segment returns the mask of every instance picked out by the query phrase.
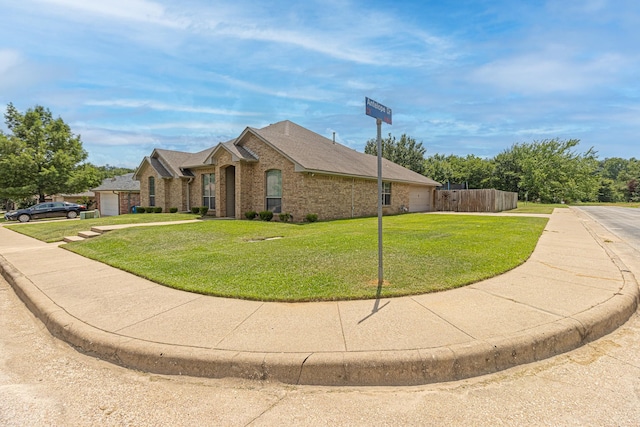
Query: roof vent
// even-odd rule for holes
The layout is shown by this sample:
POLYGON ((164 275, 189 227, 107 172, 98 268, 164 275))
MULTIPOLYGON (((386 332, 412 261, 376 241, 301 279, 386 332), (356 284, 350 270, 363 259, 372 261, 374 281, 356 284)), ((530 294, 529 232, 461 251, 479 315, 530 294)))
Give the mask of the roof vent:
POLYGON ((336 142, 335 137, 336 132, 334 130, 333 135, 333 144, 337 143, 336 142))

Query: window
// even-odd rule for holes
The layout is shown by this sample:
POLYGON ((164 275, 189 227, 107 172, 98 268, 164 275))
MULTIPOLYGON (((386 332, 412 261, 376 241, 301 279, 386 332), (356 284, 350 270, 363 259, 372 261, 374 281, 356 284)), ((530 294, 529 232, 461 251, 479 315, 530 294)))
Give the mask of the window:
POLYGON ((266 172, 266 209, 275 213, 281 213, 282 197, 282 176, 280 170, 270 170, 266 172))
POLYGON ((215 209, 215 176, 214 172, 209 174, 202 174, 202 182, 203 188, 202 192, 203 196, 203 206, 205 206, 212 210, 215 209))
POLYGON ((155 178, 151 176, 148 180, 149 188, 149 206, 155 206, 155 178))
POLYGON ((391 183, 389 182, 383 182, 382 191, 382 202, 383 206, 387 206, 391 205, 391 183))

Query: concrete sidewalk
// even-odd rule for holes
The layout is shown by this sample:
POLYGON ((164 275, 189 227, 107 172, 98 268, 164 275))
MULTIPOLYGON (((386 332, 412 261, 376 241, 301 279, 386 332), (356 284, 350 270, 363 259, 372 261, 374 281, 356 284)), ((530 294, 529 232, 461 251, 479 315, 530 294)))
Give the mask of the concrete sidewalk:
POLYGON ((637 253, 577 209, 556 209, 531 257, 525 264, 501 276, 465 287, 445 292, 392 299, 312 303, 267 303, 210 297, 170 289, 61 249, 58 245, 43 243, 0 227, 0 270, 32 312, 43 321, 51 333, 79 350, 128 367, 157 373, 217 377, 233 376, 298 384, 344 385, 409 385, 455 380, 489 373, 563 353, 607 334, 625 322, 636 311, 639 295, 634 273, 640 274, 637 253))

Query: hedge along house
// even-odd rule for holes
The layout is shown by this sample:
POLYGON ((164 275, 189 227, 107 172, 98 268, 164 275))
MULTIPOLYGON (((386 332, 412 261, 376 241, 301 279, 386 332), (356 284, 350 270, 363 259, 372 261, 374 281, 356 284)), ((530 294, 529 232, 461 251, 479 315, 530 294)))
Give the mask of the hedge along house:
MULTIPOLYGON (((140 181, 141 206, 161 206, 166 213, 173 206, 184 212, 195 206, 208 206, 210 215, 220 217, 244 218, 244 212, 269 210, 275 213, 290 213, 294 221, 303 221, 307 214, 317 214, 320 220, 370 216, 377 215, 377 157, 359 152, 335 142, 289 121, 284 121, 259 129, 248 127, 235 139, 197 153, 189 153, 156 149, 142 161, 133 178, 140 181)), ((385 214, 427 211, 433 210, 434 192, 439 183, 383 158, 383 210, 385 214)))

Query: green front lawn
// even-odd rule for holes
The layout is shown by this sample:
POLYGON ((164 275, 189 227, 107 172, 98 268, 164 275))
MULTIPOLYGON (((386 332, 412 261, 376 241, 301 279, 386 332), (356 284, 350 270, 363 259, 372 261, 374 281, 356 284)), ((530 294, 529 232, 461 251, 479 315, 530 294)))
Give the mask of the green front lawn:
POLYGON ((141 214, 130 214, 92 219, 78 220, 80 219, 70 220, 63 219, 59 220, 41 221, 37 220, 32 222, 22 224, 13 222, 11 226, 6 223, 5 227, 12 230, 48 243, 62 241, 65 236, 76 236, 78 232, 90 230, 93 226, 158 222, 186 220, 199 218, 199 215, 177 213, 173 214, 170 213, 166 214, 145 213, 141 214))
MULTIPOLYGON (((250 221, 214 221, 158 227, 140 227, 114 231, 90 240, 64 245, 70 250, 168 286, 203 294, 259 300, 284 301, 301 301, 375 298, 377 290, 377 217, 305 224, 250 221)), ((547 218, 434 215, 411 214, 384 218, 384 285, 380 296, 385 297, 433 292, 463 286, 507 271, 524 262, 531 254, 547 222, 547 218)))
POLYGON ((528 214, 532 213, 537 214, 551 214, 555 208, 568 208, 568 205, 564 204, 547 204, 530 202, 526 202, 518 201, 517 208, 505 212, 512 213, 519 213, 528 214))
POLYGON ((525 213, 548 214, 552 213, 555 208, 567 208, 570 206, 605 206, 609 207, 609 206, 633 208, 640 208, 640 202, 618 202, 614 203, 608 202, 591 202, 564 204, 548 204, 518 201, 518 208, 505 212, 514 213, 525 213))

